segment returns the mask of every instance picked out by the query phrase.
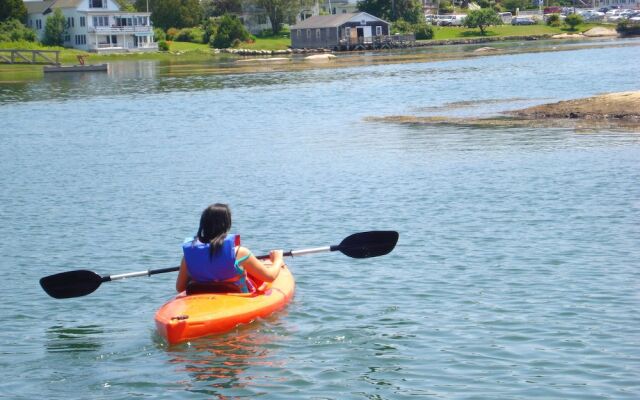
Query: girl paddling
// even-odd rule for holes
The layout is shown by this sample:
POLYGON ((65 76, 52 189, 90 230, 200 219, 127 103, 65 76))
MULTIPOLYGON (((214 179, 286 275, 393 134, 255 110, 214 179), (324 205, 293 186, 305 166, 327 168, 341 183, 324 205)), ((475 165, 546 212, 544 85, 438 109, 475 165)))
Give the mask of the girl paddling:
POLYGON ((243 293, 250 293, 254 288, 248 276, 264 282, 271 282, 275 280, 284 264, 282 250, 271 250, 270 255, 271 264, 264 264, 259 260, 246 248, 239 245, 239 235, 229 234, 231 227, 231 213, 229 207, 225 204, 216 203, 208 207, 202 212, 199 228, 196 236, 183 244, 183 256, 176 283, 176 291, 181 292, 187 290, 188 286, 195 285, 202 286, 210 284, 227 287, 231 291, 243 293))

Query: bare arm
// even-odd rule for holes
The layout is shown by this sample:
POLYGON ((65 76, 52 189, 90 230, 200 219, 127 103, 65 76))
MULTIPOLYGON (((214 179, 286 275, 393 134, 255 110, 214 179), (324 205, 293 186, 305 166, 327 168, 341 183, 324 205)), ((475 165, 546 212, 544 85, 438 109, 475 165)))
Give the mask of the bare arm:
POLYGON ((264 282, 271 282, 275 280, 284 264, 283 259, 283 254, 282 250, 274 250, 270 252, 271 264, 264 264, 259 260, 247 249, 241 246, 238 250, 237 259, 250 255, 249 258, 244 261, 240 264, 248 274, 264 282))
POLYGON ((179 293, 186 290, 189 279, 189 277, 186 264, 184 257, 183 257, 181 261, 180 267, 177 279, 176 280, 176 289, 179 293))

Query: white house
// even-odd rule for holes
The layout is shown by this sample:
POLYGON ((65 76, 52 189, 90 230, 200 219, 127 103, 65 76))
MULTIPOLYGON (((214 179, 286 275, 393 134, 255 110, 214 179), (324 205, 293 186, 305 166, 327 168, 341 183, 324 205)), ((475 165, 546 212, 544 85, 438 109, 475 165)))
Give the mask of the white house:
POLYGON ((64 40, 64 46, 95 52, 112 52, 135 51, 157 50, 157 43, 154 42, 153 29, 148 12, 134 12, 120 11, 120 7, 115 0, 47 0, 45 1, 25 1, 24 3, 28 11, 27 25, 35 30, 40 40, 44 37, 44 30, 47 18, 53 14, 53 10, 57 9, 61 10, 67 22, 64 40))

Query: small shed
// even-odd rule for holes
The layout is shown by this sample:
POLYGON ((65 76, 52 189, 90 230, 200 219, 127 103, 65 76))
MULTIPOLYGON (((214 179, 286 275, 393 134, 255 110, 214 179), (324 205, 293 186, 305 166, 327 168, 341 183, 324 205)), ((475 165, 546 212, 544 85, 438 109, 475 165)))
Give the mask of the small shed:
POLYGON ((390 35, 390 23, 365 12, 348 13, 331 15, 314 16, 303 20, 291 27, 291 36, 292 48, 296 49, 309 48, 321 48, 340 49, 345 43, 356 44, 370 44, 379 39, 390 35))

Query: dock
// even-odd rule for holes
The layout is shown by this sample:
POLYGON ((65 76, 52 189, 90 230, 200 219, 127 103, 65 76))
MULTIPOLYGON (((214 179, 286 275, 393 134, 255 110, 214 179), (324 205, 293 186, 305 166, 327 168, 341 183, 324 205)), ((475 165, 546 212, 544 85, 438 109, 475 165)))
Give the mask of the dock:
POLYGON ((43 73, 66 72, 108 72, 108 64, 92 64, 90 65, 86 64, 84 65, 71 65, 65 66, 61 65, 43 66, 43 73))
POLYGON ((10 49, 0 49, 0 63, 17 64, 48 64, 59 65, 59 55, 60 51, 56 50, 32 50, 10 49))

